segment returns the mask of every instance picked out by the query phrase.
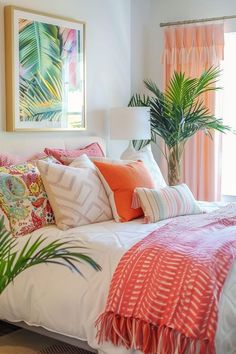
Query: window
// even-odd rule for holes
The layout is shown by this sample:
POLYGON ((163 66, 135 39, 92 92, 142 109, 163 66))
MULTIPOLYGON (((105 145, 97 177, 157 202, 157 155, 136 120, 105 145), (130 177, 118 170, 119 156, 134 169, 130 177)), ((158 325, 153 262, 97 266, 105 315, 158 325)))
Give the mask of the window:
MULTIPOLYGON (((223 71, 222 82, 224 89, 221 94, 222 96, 222 111, 223 119, 225 124, 230 125, 236 132, 236 32, 225 33, 225 47, 224 60, 222 64, 223 71)), ((225 135, 223 133, 222 160, 222 194, 225 196, 236 196, 236 135, 229 133, 225 135)))

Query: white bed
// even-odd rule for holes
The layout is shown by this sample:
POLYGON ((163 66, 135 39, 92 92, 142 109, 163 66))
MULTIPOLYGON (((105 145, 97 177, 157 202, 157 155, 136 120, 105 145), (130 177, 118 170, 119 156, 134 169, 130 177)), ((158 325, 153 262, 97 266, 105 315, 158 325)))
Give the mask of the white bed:
MULTIPOLYGON (((85 341, 93 348, 97 349, 100 354, 108 354, 139 353, 132 351, 127 351, 121 348, 116 348, 106 343, 100 346, 97 345, 94 323, 98 316, 104 309, 112 275, 121 257, 127 249, 159 226, 163 225, 167 221, 156 224, 143 224, 141 219, 126 223, 116 223, 112 221, 80 227, 66 231, 60 231, 54 226, 44 228, 33 233, 35 237, 42 234, 50 239, 69 236, 79 241, 81 245, 89 247, 89 253, 103 268, 103 272, 96 272, 86 265, 80 265, 85 278, 62 267, 54 265, 41 265, 30 269, 20 275, 6 290, 0 297, 0 318, 13 322, 22 321, 31 326, 40 326, 50 331, 85 341)), ((221 299, 219 323, 216 341, 218 354, 231 354, 236 352, 236 266, 234 266, 230 273, 224 288, 221 299)), ((27 236, 19 239, 19 246, 27 240, 27 236)), ((214 208, 214 205, 205 205, 208 210, 214 208)))
MULTIPOLYGON (((85 278, 63 267, 55 265, 42 265, 29 269, 17 277, 14 283, 10 285, 0 297, 0 319, 15 322, 24 323, 35 328, 45 328, 47 334, 52 333, 59 334, 61 339, 70 338, 70 342, 76 344, 78 340, 86 342, 101 354, 137 354, 139 351, 128 351, 122 348, 116 348, 108 343, 98 345, 96 339, 96 330, 94 324, 99 315, 104 309, 112 275, 122 255, 134 244, 167 221, 156 224, 143 224, 142 218, 128 223, 117 223, 111 221, 80 227, 66 231, 61 231, 55 226, 51 226, 35 231, 33 237, 41 235, 47 236, 50 241, 55 238, 69 236, 79 241, 81 245, 89 247, 89 255, 95 259, 103 268, 102 272, 96 272, 87 265, 80 265, 85 278)), ((220 308, 216 344, 218 354, 232 354, 236 352, 236 263, 235 263, 225 283, 220 302, 220 308)), ((87 138, 82 141, 72 141, 68 144, 61 140, 54 141, 50 139, 50 143, 43 138, 31 152, 35 152, 47 145, 58 147, 73 147, 83 145, 92 141, 98 141, 104 146, 103 142, 97 138, 87 138)), ((20 145, 19 140, 13 144, 8 140, 1 140, 1 150, 5 152, 17 152, 16 147, 19 145, 20 154, 26 151, 26 145, 20 145)), ((203 204, 207 210, 212 210, 217 206, 213 204, 203 204)), ((28 235, 19 239, 19 247, 26 242, 28 235)))

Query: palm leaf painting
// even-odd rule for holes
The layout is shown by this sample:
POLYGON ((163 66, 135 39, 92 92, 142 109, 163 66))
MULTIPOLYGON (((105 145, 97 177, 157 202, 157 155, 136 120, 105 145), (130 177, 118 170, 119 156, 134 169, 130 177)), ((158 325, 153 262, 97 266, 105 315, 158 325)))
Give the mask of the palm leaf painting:
POLYGON ((20 57, 20 62, 21 66, 25 69, 24 77, 29 79, 39 72, 43 76, 54 67, 54 64, 61 64, 60 51, 60 40, 58 36, 58 27, 54 25, 46 24, 39 22, 33 21, 21 29, 19 35, 20 49, 19 53, 20 57))
MULTIPOLYGON (((19 81, 20 95, 19 99, 20 117, 20 122, 37 122, 44 121, 53 122, 61 128, 61 122, 66 119, 69 120, 68 95, 71 92, 82 92, 79 68, 80 52, 79 31, 74 29, 65 28, 51 24, 35 21, 23 19, 19 19, 19 72, 20 76, 19 81)), ((82 125, 77 116, 75 120, 69 123, 72 128, 77 128, 82 125)), ((80 106, 78 104, 78 110, 73 113, 74 117, 82 114, 80 106)))

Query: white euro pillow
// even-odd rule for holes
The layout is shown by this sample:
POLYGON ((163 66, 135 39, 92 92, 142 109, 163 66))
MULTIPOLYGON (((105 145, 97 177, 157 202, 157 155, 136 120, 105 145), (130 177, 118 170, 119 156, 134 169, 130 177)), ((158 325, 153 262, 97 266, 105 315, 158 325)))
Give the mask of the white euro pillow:
POLYGON ((151 144, 149 144, 144 147, 138 151, 136 151, 131 145, 122 155, 122 160, 139 160, 143 161, 146 166, 149 170, 151 174, 155 184, 155 188, 162 188, 167 186, 167 185, 161 172, 160 169, 153 156, 151 148, 151 144))

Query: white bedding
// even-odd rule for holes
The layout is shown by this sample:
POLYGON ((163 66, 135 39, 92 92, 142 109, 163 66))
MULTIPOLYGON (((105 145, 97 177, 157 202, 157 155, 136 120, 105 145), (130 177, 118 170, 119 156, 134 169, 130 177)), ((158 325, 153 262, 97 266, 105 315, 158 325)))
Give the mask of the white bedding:
MULTIPOLYGON (((108 343, 98 346, 96 339, 96 330, 93 323, 104 309, 112 275, 122 255, 133 245, 159 226, 163 225, 166 221, 155 224, 142 224, 142 218, 128 223, 116 223, 112 221, 80 227, 66 231, 60 231, 54 225, 34 232, 35 237, 41 235, 48 236, 50 240, 61 237, 70 236, 80 241, 81 245, 89 247, 88 253, 103 267, 103 272, 96 272, 87 265, 80 265, 85 278, 63 267, 55 265, 41 265, 30 269, 19 275, 13 284, 9 285, 5 292, 0 297, 0 318, 14 322, 23 321, 30 325, 42 326, 48 330, 87 341, 91 347, 98 349, 99 354, 109 354, 138 353, 138 351, 128 351, 121 348, 116 348, 108 343)), ((232 354, 236 352, 236 263, 235 263, 226 281, 220 303, 219 321, 216 339, 217 354, 232 354)), ((19 245, 25 243, 28 236, 19 239, 19 245)), ((215 205, 205 205, 209 210, 213 209, 215 205)))

